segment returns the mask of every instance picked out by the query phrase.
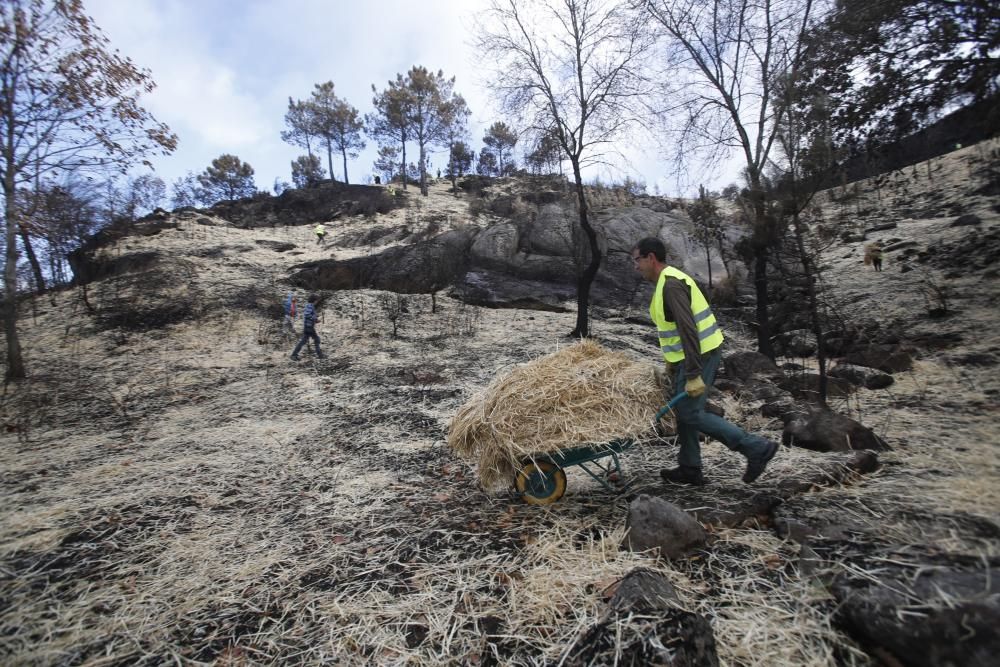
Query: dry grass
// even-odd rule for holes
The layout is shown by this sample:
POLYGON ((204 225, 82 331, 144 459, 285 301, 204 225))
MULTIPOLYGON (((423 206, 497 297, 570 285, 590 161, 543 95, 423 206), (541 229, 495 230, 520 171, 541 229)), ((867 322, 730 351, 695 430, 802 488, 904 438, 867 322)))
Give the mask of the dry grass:
MULTIPOLYGON (((668 563, 619 549, 628 503, 572 470, 566 497, 548 508, 528 507, 514 497, 482 493, 476 475, 445 443, 449 420, 478 392, 559 348, 576 315, 475 309, 441 297, 436 315, 418 298, 394 339, 373 291, 329 294, 319 331, 330 359, 288 362, 292 342, 262 332, 262 319, 245 309, 222 309, 152 331, 99 331, 73 291, 36 300, 37 316, 19 321, 32 378, 0 401, 4 421, 28 424, 27 433, 0 432, 0 663, 7 665, 476 665, 567 665, 589 630, 602 622, 621 640, 606 651, 584 654, 576 664, 613 665, 626 641, 650 637, 650 618, 611 615, 606 600, 616 581, 635 567, 653 568, 677 586, 681 607, 709 618, 723 666, 872 664, 835 622, 835 606, 821 581, 838 571, 876 577, 888 558, 922 568, 926 552, 966 559, 998 559, 997 540, 977 530, 1000 515, 995 367, 951 368, 943 356, 928 355, 888 391, 861 390, 848 407, 893 444, 881 471, 844 487, 818 489, 782 504, 782 512, 808 521, 850 520, 859 532, 851 539, 852 559, 837 558, 831 539, 818 577, 799 571, 799 545, 777 539, 767 524, 713 530, 715 542, 688 560, 668 563)), ((249 285, 271 286, 276 301, 287 291, 266 277, 281 276, 287 262, 322 258, 307 228, 246 230, 185 224, 183 229, 122 241, 123 252, 157 251, 192 258, 194 288, 213 302, 249 285), (258 238, 299 243, 302 255, 290 258, 254 244, 258 238), (222 260, 194 256, 209 243, 219 248, 222 260)), ((773 493, 782 477, 822 470, 824 456, 802 450, 783 450, 752 490, 739 483, 743 460, 717 443, 703 448, 710 485, 698 491, 660 484, 658 469, 672 464, 676 450, 668 445, 635 446, 622 459, 640 488, 694 512, 700 507, 731 508, 752 493, 773 493)), ((637 349, 644 331, 623 321, 594 320, 594 331, 610 348, 637 349)), ((760 416, 753 405, 730 396, 721 401, 732 421, 774 437, 781 425, 760 416)), ((963 317, 978 329, 974 351, 996 346, 995 312, 963 302, 963 317)), ((830 260, 840 285, 855 291, 868 286, 858 257, 830 260)), ((858 297, 858 308, 898 308, 908 294, 903 274, 885 274, 895 298, 876 303, 858 297)), ((650 388, 650 401, 634 419, 643 429, 662 398, 650 388)), ((736 326, 727 326, 727 352, 750 344, 736 326)), ((463 212, 464 202, 444 192, 441 204, 463 212)), ((646 381, 638 369, 619 392, 646 381)), ((338 256, 370 251, 337 249, 338 256)), ((648 345, 650 369, 658 352, 648 345)), ((362 230, 370 221, 345 221, 362 230)))
POLYGON ((622 353, 611 352, 594 341, 583 341, 518 367, 469 400, 456 414, 449 427, 448 444, 459 455, 476 461, 480 481, 487 490, 498 491, 510 486, 516 470, 524 459, 534 455, 587 444, 599 445, 615 439, 651 435, 653 418, 663 402, 663 388, 653 365, 635 362, 622 353))

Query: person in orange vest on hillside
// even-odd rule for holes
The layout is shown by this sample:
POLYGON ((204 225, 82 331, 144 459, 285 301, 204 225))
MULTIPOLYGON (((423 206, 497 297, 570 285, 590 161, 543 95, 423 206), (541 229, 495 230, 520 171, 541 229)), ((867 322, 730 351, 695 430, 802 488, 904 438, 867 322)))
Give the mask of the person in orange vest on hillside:
POLYGON ((707 387, 712 385, 721 360, 722 331, 705 296, 692 278, 676 268, 666 264, 666 246, 658 238, 648 237, 639 241, 631 252, 635 270, 656 286, 649 308, 651 318, 656 326, 660 347, 669 373, 675 372, 673 387, 679 392, 681 387, 689 394, 675 406, 679 445, 678 468, 661 470, 661 478, 670 483, 697 485, 707 484, 703 474, 699 433, 704 433, 721 442, 731 450, 741 453, 748 461, 742 480, 749 484, 758 479, 779 449, 778 443, 749 433, 718 416, 706 411, 707 387))

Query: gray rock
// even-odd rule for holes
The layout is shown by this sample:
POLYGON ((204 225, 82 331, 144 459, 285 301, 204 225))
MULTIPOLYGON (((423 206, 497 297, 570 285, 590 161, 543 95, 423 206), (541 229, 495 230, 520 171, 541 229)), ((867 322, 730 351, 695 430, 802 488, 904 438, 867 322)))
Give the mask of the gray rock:
POLYGON ((781 376, 781 371, 773 361, 765 355, 755 352, 737 352, 724 357, 723 362, 724 375, 745 382, 755 375, 770 377, 781 376))
POLYGON ((886 442, 865 426, 849 418, 822 407, 813 406, 806 415, 800 415, 786 422, 781 441, 787 446, 796 446, 820 452, 845 451, 868 449, 878 451, 890 449, 886 442))
POLYGON ((982 224, 982 220, 978 215, 972 214, 964 214, 955 219, 949 226, 952 227, 956 227, 976 225, 982 224))
POLYGON ((782 502, 782 498, 770 493, 756 493, 744 498, 727 497, 726 501, 720 506, 715 504, 708 499, 692 512, 700 523, 704 524, 731 528, 738 527, 751 523, 757 525, 768 522, 772 512, 782 502))
POLYGON ((843 379, 857 386, 863 386, 869 389, 879 389, 887 387, 894 383, 894 379, 890 374, 868 367, 855 365, 847 363, 839 363, 827 371, 831 377, 843 379))
POLYGON ((872 345, 866 348, 852 351, 844 356, 841 363, 845 363, 877 369, 887 373, 893 373, 910 370, 913 362, 913 357, 910 350, 898 345, 872 345))
POLYGON ((467 272, 449 294, 471 304, 497 308, 517 308, 555 312, 566 312, 565 302, 573 298, 575 291, 572 285, 556 286, 550 283, 519 279, 503 273, 484 271, 467 272))
POLYGON ((890 223, 885 223, 866 228, 864 231, 865 235, 873 232, 889 230, 897 228, 897 222, 892 222, 890 223))
POLYGON ((662 575, 645 568, 638 568, 628 573, 620 582, 610 602, 610 606, 614 609, 623 612, 632 612, 640 614, 654 613, 676 607, 679 601, 676 590, 669 580, 662 575))
POLYGON ((660 498, 642 494, 630 503, 627 521, 629 532, 625 541, 627 548, 632 551, 645 551, 658 548, 660 556, 668 559, 681 558, 704 546, 708 535, 703 527, 693 517, 676 506, 660 498))
MULTIPOLYGON (((810 371, 800 373, 788 374, 779 381, 779 386, 799 398, 814 400, 819 397, 820 374, 810 371)), ((851 394, 854 388, 849 381, 827 375, 826 397, 843 397, 851 394)))
POLYGON ((776 351, 782 356, 805 358, 810 357, 815 354, 817 347, 816 336, 810 331, 802 329, 782 333, 775 337, 776 351))
POLYGON ((259 239, 254 242, 260 246, 273 250, 279 253, 294 249, 298 246, 292 243, 261 239, 259 239))
POLYGON ((889 244, 883 247, 883 252, 887 253, 896 251, 901 249, 913 247, 917 246, 919 244, 915 241, 900 241, 898 242, 889 244))
POLYGON ((508 264, 517 252, 520 235, 519 229, 513 222, 503 221, 484 230, 477 235, 470 249, 470 254, 472 261, 486 268, 502 267, 508 264))
POLYGON ((855 575, 852 570, 845 570, 834 579, 831 590, 839 605, 839 614, 850 633, 863 644, 879 648, 888 653, 900 664, 928 667, 959 665, 966 667, 985 667, 995 665, 1000 649, 1000 586, 1000 567, 980 565, 971 571, 954 563, 943 562, 936 567, 911 568, 882 563, 877 579, 855 575), (912 617, 913 609, 920 609, 919 621, 912 617))
POLYGON ((524 233, 524 241, 523 248, 525 252, 532 254, 568 256, 572 254, 574 237, 579 221, 573 217, 568 209, 559 204, 546 204, 539 208, 536 219, 524 233))

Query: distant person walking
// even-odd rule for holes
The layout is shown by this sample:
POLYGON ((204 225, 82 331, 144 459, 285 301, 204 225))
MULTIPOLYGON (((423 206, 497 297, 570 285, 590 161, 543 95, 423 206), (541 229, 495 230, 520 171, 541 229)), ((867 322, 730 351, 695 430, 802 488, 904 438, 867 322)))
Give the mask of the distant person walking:
POLYGON ((283 303, 284 315, 283 330, 294 335, 294 324, 297 314, 297 307, 296 298, 293 292, 289 291, 283 303))
POLYGON ((322 359, 324 358, 320 348, 320 339, 315 330, 317 315, 315 305, 319 297, 315 294, 310 294, 307 300, 308 302, 303 312, 303 333, 291 356, 291 360, 298 361, 300 359, 298 355, 303 346, 307 345, 310 338, 314 341, 317 358, 322 359))
POLYGON ((681 388, 689 394, 675 406, 679 444, 678 467, 661 471, 661 476, 666 482, 694 485, 707 484, 703 475, 699 433, 705 433, 748 459, 742 480, 749 484, 758 478, 779 449, 778 443, 750 434, 720 417, 705 410, 707 387, 712 385, 721 360, 722 331, 708 302, 693 279, 679 270, 666 264, 666 247, 660 239, 649 237, 639 241, 631 252, 635 269, 645 280, 656 285, 649 309, 650 316, 657 328, 659 343, 669 373, 676 371, 673 386, 678 393, 681 388))
POLYGON ((877 241, 865 247, 865 264, 873 266, 876 272, 882 272, 883 256, 883 251, 881 243, 877 241))
POLYGON ((317 245, 324 245, 324 241, 326 232, 325 226, 322 224, 317 224, 315 228, 314 227, 314 232, 317 238, 317 245))

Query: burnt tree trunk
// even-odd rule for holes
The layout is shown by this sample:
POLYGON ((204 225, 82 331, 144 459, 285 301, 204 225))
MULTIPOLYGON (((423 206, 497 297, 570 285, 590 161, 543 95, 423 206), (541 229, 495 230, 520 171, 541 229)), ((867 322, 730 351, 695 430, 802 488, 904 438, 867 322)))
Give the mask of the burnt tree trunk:
POLYGON ((578 204, 580 225, 588 240, 590 253, 590 261, 578 277, 577 288, 577 318, 575 327, 570 336, 582 338, 589 337, 589 305, 590 289, 598 271, 602 257, 598 243, 596 232, 589 223, 587 202, 578 158, 572 160, 578 204))

